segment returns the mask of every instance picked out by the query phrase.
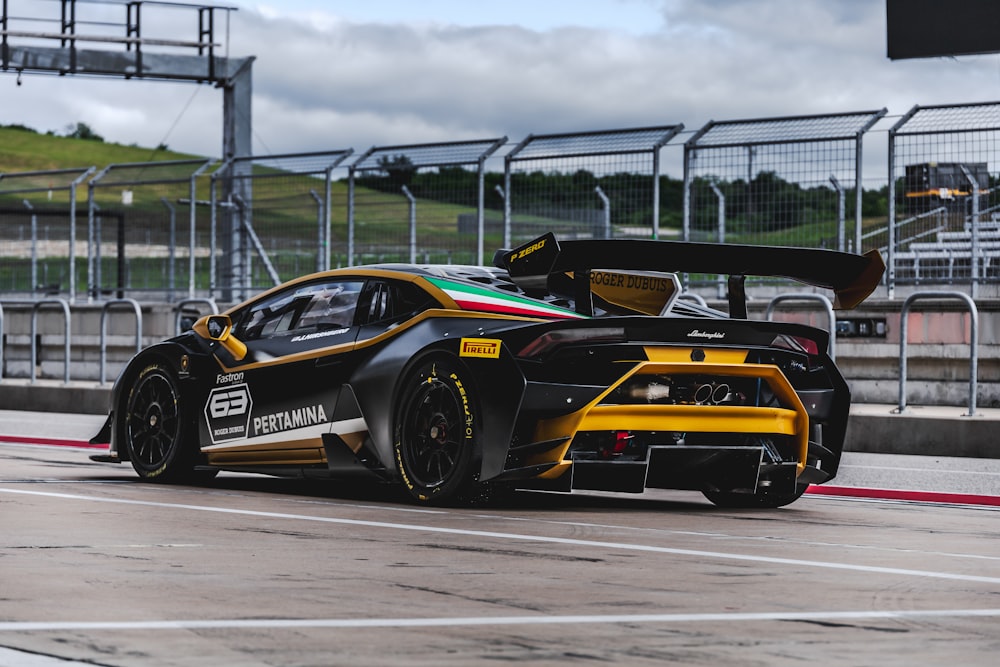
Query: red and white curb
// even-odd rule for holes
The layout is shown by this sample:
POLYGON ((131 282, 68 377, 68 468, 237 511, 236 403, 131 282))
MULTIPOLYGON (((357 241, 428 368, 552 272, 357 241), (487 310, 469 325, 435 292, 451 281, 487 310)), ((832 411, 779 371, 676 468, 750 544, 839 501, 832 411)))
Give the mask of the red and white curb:
POLYGON ((805 493, 812 495, 823 496, 844 497, 931 503, 1000 506, 1000 496, 943 492, 922 491, 834 486, 821 486, 811 485, 805 493))
POLYGON ((13 435, 0 435, 0 443, 23 444, 29 445, 46 446, 66 447, 92 449, 107 449, 107 443, 101 444, 92 444, 84 440, 54 438, 13 435))
MULTIPOLYGON (((1000 496, 944 492, 922 491, 822 485, 811 485, 805 493, 811 496, 846 497, 851 498, 889 500, 930 503, 995 506, 1000 507, 1000 496)), ((0 443, 4 443, 91 449, 107 449, 107 444, 93 444, 83 440, 24 436, 0 435, 0 443)))

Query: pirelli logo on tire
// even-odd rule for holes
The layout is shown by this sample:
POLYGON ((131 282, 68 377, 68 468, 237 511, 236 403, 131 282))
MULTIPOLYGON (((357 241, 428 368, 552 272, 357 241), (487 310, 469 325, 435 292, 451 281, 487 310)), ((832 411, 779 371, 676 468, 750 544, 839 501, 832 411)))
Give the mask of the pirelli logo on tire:
POLYGON ((217 387, 210 392, 205 408, 205 412, 209 433, 213 444, 215 444, 248 437, 248 427, 253 403, 248 385, 244 383, 230 386, 217 387))
POLYGON ((489 358, 499 358, 501 345, 502 341, 496 339, 474 338, 462 338, 459 356, 464 357, 489 358))

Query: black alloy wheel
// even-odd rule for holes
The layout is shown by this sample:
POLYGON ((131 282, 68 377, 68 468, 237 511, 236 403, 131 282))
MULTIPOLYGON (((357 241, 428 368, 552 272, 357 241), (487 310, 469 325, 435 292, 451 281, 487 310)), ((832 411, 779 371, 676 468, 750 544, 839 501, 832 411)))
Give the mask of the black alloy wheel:
POLYGON ((413 498, 424 503, 443 503, 455 501, 475 486, 475 463, 478 459, 477 438, 480 427, 475 395, 467 372, 458 360, 442 355, 421 364, 403 385, 395 429, 395 455, 397 470, 402 481, 413 498))
POLYGON ((168 482, 194 481, 194 440, 183 409, 177 383, 171 371, 163 365, 155 363, 145 367, 134 380, 123 406, 122 434, 129 458, 135 470, 143 479, 168 482))

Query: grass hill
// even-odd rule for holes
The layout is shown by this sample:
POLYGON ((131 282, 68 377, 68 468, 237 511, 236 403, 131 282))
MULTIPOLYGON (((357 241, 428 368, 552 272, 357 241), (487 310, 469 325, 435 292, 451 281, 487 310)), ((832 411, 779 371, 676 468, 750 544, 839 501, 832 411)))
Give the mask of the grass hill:
POLYGON ((22 126, 0 126, 0 173, 9 173, 95 166, 100 168, 108 164, 189 159, 199 157, 166 150, 123 145, 92 139, 84 139, 37 132, 22 126))

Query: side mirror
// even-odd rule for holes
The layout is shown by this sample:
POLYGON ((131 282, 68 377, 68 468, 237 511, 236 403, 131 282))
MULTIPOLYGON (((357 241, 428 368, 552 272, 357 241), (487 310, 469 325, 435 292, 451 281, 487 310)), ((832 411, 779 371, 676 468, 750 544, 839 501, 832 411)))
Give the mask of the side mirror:
POLYGON ((201 318, 192 327, 196 334, 206 339, 219 342, 233 357, 237 361, 241 361, 247 356, 247 346, 232 335, 232 321, 228 315, 210 315, 201 318))
POLYGON ((219 341, 226 337, 231 332, 231 321, 229 317, 225 315, 214 315, 208 317, 206 325, 208 337, 213 340, 219 341))

